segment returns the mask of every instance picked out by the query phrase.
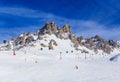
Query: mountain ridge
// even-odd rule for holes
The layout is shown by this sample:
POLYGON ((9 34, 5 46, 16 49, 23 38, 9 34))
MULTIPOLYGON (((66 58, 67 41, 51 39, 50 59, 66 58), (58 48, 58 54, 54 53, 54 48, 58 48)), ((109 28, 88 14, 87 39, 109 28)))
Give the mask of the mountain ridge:
MULTIPOLYGON (((98 53, 102 51, 103 53, 110 54, 115 51, 113 50, 116 49, 120 49, 120 43, 118 41, 110 40, 105 40, 101 37, 99 35, 95 35, 94 37, 89 38, 85 38, 82 36, 77 37, 76 35, 72 33, 72 30, 69 24, 65 24, 62 28, 58 26, 56 26, 55 22, 49 22, 47 23, 43 26, 44 27, 38 30, 33 34, 29 32, 27 33, 20 34, 17 38, 14 38, 9 41, 4 41, 5 44, 2 46, 0 46, 0 50, 18 50, 24 47, 29 45, 31 46, 35 46, 33 42, 39 41, 40 43, 44 38, 44 41, 47 41, 47 37, 46 35, 50 36, 51 37, 52 35, 58 39, 62 41, 65 40, 70 40, 73 48, 77 51, 82 51, 80 52, 88 53, 88 51, 89 50, 91 50, 95 53, 98 53), (88 50, 81 50, 81 47, 84 47, 88 49, 88 50)), ((54 50, 55 48, 54 46, 58 47, 57 46, 59 45, 57 41, 58 40, 52 39, 50 39, 48 43, 46 45, 43 43, 38 44, 43 48, 46 47, 50 50, 54 50)), ((61 46, 66 46, 62 44, 61 44, 61 46)))

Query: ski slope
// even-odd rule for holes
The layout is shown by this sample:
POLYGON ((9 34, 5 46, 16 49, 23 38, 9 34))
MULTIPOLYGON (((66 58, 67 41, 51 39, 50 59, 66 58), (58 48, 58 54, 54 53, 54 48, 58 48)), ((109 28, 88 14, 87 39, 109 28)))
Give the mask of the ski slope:
MULTIPOLYGON (((87 55, 87 57, 86 59, 84 58, 85 54, 75 54, 78 52, 74 52, 73 54, 67 54, 61 55, 61 60, 59 53, 57 54, 50 54, 52 53, 46 54, 38 54, 38 52, 28 53, 30 52, 23 53, 25 52, 20 51, 16 51, 16 56, 14 56, 12 55, 12 51, 1 51, 0 54, 0 82, 120 82, 120 77, 119 79, 120 73, 120 62, 118 61, 112 61, 108 60, 110 59, 112 55, 108 56, 96 55, 87 55), (77 69, 76 70, 76 65, 79 68, 77 69)), ((28 50, 31 51, 32 51, 32 49, 28 50)))

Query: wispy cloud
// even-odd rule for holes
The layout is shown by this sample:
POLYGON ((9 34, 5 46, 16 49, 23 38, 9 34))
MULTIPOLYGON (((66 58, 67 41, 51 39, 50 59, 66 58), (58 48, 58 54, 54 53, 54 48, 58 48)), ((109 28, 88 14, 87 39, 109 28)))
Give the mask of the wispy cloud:
POLYGON ((43 18, 44 16, 44 19, 53 17, 53 15, 49 13, 47 13, 40 11, 35 10, 27 8, 19 7, 0 7, 0 13, 3 14, 7 14, 11 15, 24 17, 33 18, 43 18))
MULTIPOLYGON (((103 28, 103 27, 96 29, 98 28, 93 26, 93 28, 92 28, 88 30, 88 29, 80 31, 81 32, 76 32, 76 35, 81 35, 87 37, 91 37, 97 34, 98 35, 99 35, 108 40, 109 39, 120 40, 120 36, 119 38, 120 34, 120 31, 119 33, 120 28, 119 27, 114 29, 113 28, 109 29, 110 28, 103 28)), ((99 27, 99 26, 98 25, 98 27, 99 27)))
MULTIPOLYGON (((55 14, 43 12, 39 10, 34 10, 22 7, 0 7, 0 14, 1 14, 5 15, 3 14, 12 15, 13 17, 15 16, 29 18, 31 18, 37 21, 38 21, 39 25, 40 26, 36 25, 37 26, 31 24, 30 22, 30 26, 27 27, 23 26, 25 28, 20 29, 22 28, 17 27, 13 29, 12 28, 8 30, 7 30, 4 28, 0 28, 0 36, 1 41, 6 38, 14 37, 12 35, 12 33, 15 37, 16 36, 21 33, 24 32, 32 31, 32 32, 40 28, 42 28, 43 25, 47 22, 51 21, 55 21, 57 25, 57 26, 61 26, 61 28, 64 24, 68 23, 72 27, 73 33, 75 33, 77 36, 82 35, 86 37, 90 37, 95 35, 97 34, 101 36, 106 39, 114 39, 119 40, 120 38, 118 37, 120 34, 119 29, 120 31, 120 26, 117 27, 119 28, 109 28, 109 27, 92 20, 93 19, 89 20, 78 20, 70 19, 54 15, 55 14), (7 35, 3 38, 3 34, 7 35), (8 33, 11 32, 11 35, 8 33)), ((0 24, 3 24, 2 21, 0 24)), ((24 21, 23 23, 25 23, 24 21)), ((19 19, 18 20, 19 22, 19 19)))
MULTIPOLYGON (((39 15, 39 13, 31 9, 24 8, 20 7, 1 7, 0 9, 0 13, 13 15, 18 16, 27 17, 34 18, 43 17, 39 15)), ((43 13, 43 15, 44 15, 44 14, 43 13)))

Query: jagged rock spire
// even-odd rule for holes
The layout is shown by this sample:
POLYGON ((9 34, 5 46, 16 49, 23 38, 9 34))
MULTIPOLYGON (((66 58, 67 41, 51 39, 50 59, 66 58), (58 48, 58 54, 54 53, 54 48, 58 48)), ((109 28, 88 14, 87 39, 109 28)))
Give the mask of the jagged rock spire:
POLYGON ((56 33, 57 30, 55 22, 50 22, 46 23, 44 27, 42 29, 44 34, 51 34, 49 35, 56 33))

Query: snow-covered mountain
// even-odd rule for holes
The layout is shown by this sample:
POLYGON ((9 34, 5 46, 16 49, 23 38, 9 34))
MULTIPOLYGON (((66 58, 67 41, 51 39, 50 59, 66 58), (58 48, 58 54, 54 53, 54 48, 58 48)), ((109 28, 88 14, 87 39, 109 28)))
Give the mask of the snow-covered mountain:
POLYGON ((28 33, 24 33, 20 35, 16 38, 14 38, 9 41, 5 41, 3 42, 5 43, 0 45, 0 50, 20 50, 26 48, 33 47, 37 47, 32 50, 35 50, 37 48, 38 51, 40 49, 41 51, 48 50, 48 52, 60 52, 58 53, 66 52, 66 53, 75 51, 79 51, 80 53, 97 54, 106 54, 119 53, 120 47, 120 42, 112 40, 107 40, 109 41, 104 40, 104 39, 97 35, 93 37, 89 38, 85 38, 82 36, 78 37, 72 33, 72 30, 68 24, 65 25, 61 28, 57 26, 56 25, 54 22, 49 22, 44 25, 44 27, 38 30, 33 34, 29 32, 28 33))
POLYGON ((67 24, 62 28, 56 26, 54 22, 50 23, 46 23, 44 27, 33 34, 29 32, 28 33, 24 33, 20 35, 16 38, 12 39, 9 41, 4 41, 4 43, 0 45, 0 82, 120 82, 120 77, 119 79, 120 73, 119 74, 120 67, 120 42, 118 41, 109 40, 107 41, 103 39, 100 36, 96 35, 95 37, 87 38, 82 37, 84 36, 76 37, 73 33, 72 35, 72 30, 71 30, 69 25, 67 24))

